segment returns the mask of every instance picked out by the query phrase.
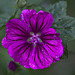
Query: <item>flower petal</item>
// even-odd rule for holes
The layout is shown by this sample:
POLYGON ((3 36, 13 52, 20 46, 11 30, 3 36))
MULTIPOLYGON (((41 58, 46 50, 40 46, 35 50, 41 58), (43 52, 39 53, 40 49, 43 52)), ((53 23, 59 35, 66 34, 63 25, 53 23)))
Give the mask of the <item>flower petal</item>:
POLYGON ((20 65, 22 65, 26 68, 30 68, 29 62, 32 51, 32 45, 29 45, 26 49, 26 50, 22 56, 20 60, 20 65))
POLYGON ((6 32, 6 38, 9 39, 13 40, 26 39, 30 36, 29 32, 26 28, 24 24, 24 23, 17 19, 12 19, 8 21, 6 25, 6 29, 7 27, 6 32))
POLYGON ((36 19, 37 15, 35 14, 31 16, 29 20, 30 26, 32 28, 32 32, 33 30, 35 33, 36 27, 36 19))
POLYGON ((13 58, 15 61, 19 61, 19 59, 17 59, 21 56, 19 55, 23 55, 21 53, 24 51, 26 46, 27 46, 25 42, 26 41, 18 41, 9 46, 8 51, 9 56, 13 58))
POLYGON ((15 42, 9 41, 7 40, 5 36, 2 40, 2 43, 1 43, 4 48, 8 49, 9 46, 15 42))
POLYGON ((27 33, 23 34, 21 32, 17 32, 17 30, 13 29, 9 30, 9 28, 6 34, 7 41, 8 40, 13 41, 26 40, 30 37, 30 34, 27 33))
POLYGON ((51 27, 53 20, 53 18, 51 14, 47 12, 38 12, 38 14, 42 13, 43 15, 43 22, 40 27, 40 30, 43 31, 44 29, 44 31, 49 28, 51 27))
POLYGON ((47 56, 49 55, 44 54, 43 50, 42 52, 42 47, 40 46, 36 46, 38 47, 33 48, 32 54, 29 61, 29 64, 32 69, 42 69, 47 67, 50 66, 51 62, 52 64, 52 59, 47 56))
POLYGON ((58 61, 60 56, 63 54, 63 47, 61 43, 58 44, 58 46, 53 46, 48 43, 43 43, 43 47, 44 46, 46 50, 48 50, 50 55, 53 59, 53 61, 58 61))
POLYGON ((26 23, 29 24, 29 18, 34 14, 36 14, 35 10, 31 9, 32 10, 26 9, 22 11, 21 14, 20 19, 26 23))
POLYGON ((31 45, 27 43, 24 41, 18 41, 9 46, 8 51, 9 56, 15 60, 13 61, 20 63, 20 65, 22 65, 27 68, 29 68, 29 64, 28 61, 29 63, 29 58, 31 50, 31 45))
POLYGON ((26 33, 26 28, 23 22, 18 19, 13 19, 9 20, 6 24, 6 28, 8 29, 12 29, 17 30, 24 33, 25 31, 26 33))
POLYGON ((42 31, 42 35, 45 34, 45 35, 50 34, 55 34, 55 30, 52 28, 47 29, 46 31, 42 31))
POLYGON ((34 10, 30 10, 26 9, 27 10, 23 10, 21 13, 21 20, 25 22, 26 24, 27 22, 28 27, 32 28, 33 33, 34 32, 38 32, 39 30, 39 32, 49 28, 51 25, 53 21, 53 18, 50 13, 41 11, 40 10, 37 14, 34 10))
POLYGON ((53 18, 50 13, 45 12, 41 11, 40 11, 36 14, 37 16, 35 20, 36 24, 35 28, 37 33, 38 32, 42 32, 45 31, 45 30, 50 28, 52 24, 53 20, 53 18))
POLYGON ((37 32, 40 32, 40 29, 43 24, 44 20, 43 14, 39 12, 37 15, 36 22, 36 28, 35 28, 37 32))
POLYGON ((42 42, 42 43, 44 47, 52 58, 53 58, 53 62, 58 61, 60 56, 63 54, 63 50, 62 41, 59 36, 59 33, 55 33, 55 30, 51 28, 50 28, 46 31, 42 32, 41 36, 42 42))
POLYGON ((54 41, 59 40, 60 40, 59 35, 59 33, 55 33, 55 30, 52 28, 51 28, 47 29, 47 30, 42 32, 40 37, 42 41, 46 41, 44 42, 49 41, 51 42, 52 40, 56 40, 54 41))

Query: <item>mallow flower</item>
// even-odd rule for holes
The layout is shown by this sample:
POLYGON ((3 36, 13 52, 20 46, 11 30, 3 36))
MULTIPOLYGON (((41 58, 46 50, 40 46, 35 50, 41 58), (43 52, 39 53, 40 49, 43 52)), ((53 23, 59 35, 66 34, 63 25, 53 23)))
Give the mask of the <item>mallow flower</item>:
POLYGON ((2 40, 2 44, 4 48, 6 48, 8 53, 10 57, 14 59, 14 61, 19 63, 19 64, 24 66, 25 68, 40 69, 46 68, 52 64, 53 63, 59 60, 59 56, 60 58, 63 53, 63 50, 62 41, 59 36, 59 33, 56 33, 54 29, 52 28, 50 28, 52 24, 53 20, 53 18, 51 14, 47 12, 45 12, 41 10, 40 11, 36 13, 35 10, 31 9, 31 10, 26 9, 22 11, 20 16, 20 20, 15 18, 16 19, 13 19, 9 20, 6 24, 6 34, 4 38, 2 40))

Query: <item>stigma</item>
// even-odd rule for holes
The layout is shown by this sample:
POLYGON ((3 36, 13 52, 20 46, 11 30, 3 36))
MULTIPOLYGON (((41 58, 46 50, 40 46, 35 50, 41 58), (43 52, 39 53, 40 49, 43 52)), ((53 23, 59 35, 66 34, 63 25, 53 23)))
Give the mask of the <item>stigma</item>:
POLYGON ((35 45, 39 42, 42 42, 41 38, 40 40, 40 35, 42 34, 39 33, 35 34, 32 32, 30 32, 31 37, 27 39, 27 40, 28 43, 32 43, 35 48, 37 46, 35 45))

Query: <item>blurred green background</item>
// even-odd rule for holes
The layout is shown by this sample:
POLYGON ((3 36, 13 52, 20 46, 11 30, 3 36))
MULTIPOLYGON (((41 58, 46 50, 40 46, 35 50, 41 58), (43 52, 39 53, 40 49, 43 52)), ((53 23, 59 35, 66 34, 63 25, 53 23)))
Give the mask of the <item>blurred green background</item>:
MULTIPOLYGON (((0 43, 0 47, 0 75, 75 75, 75 39, 73 40, 68 42, 68 46, 69 54, 68 58, 63 59, 53 64, 49 67, 45 69, 41 70, 36 70, 26 69, 22 67, 20 67, 24 69, 19 72, 15 74, 14 73, 9 71, 8 68, 8 63, 11 59, 12 60, 7 53, 7 50, 2 47, 0 43)), ((13 12, 14 13, 16 9, 15 8, 15 0, 0 0, 0 21, 2 24, 3 22, 4 24, 3 19, 6 19, 6 22, 8 18, 9 19, 12 14, 13 16, 13 12), (1 18, 2 17, 4 18, 1 18)), ((26 0, 31 4, 36 4, 40 6, 42 5, 46 7, 49 6, 46 4, 52 4, 57 2, 61 0, 26 0)), ((69 15, 73 17, 75 17, 75 0, 64 0, 67 1, 67 15, 69 15)), ((0 42, 1 42, 2 39, 5 35, 5 28, 4 28, 0 30, 0 42)))

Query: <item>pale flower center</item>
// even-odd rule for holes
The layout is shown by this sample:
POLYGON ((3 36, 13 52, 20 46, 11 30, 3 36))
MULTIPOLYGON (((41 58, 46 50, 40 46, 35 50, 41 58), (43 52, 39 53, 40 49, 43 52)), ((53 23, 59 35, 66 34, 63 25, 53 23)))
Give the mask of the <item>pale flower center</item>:
POLYGON ((31 36, 27 41, 30 43, 32 43, 34 47, 35 47, 38 42, 42 42, 43 41, 39 38, 40 34, 41 33, 35 34, 31 32, 30 31, 31 36))

